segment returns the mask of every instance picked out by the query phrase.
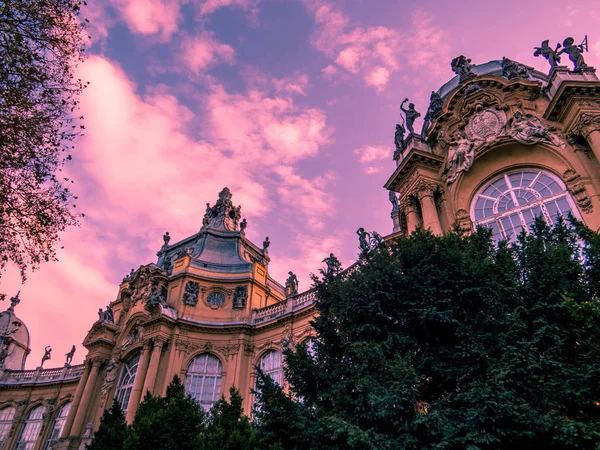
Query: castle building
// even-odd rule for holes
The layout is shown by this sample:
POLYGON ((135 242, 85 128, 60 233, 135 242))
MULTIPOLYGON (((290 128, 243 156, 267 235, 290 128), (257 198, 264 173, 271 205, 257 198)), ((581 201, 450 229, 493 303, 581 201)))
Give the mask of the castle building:
MULTIPOLYGON (((269 276, 269 238, 259 247, 245 237, 246 222, 232 202, 231 192, 224 188, 214 206, 208 206, 199 232, 173 244, 167 232, 155 263, 146 264, 129 274, 118 288, 116 298, 102 311, 82 343, 88 352, 83 364, 47 369, 23 370, 30 337, 24 324, 15 315, 18 295, 0 316, 1 343, 0 352, 0 449, 79 449, 91 440, 103 412, 117 398, 131 423, 145 391, 162 396, 174 375, 181 376, 187 391, 206 411, 234 384, 243 394, 246 413, 252 409, 256 365, 282 384, 282 349, 311 338, 310 320, 315 314, 313 291, 299 293, 296 277, 291 273, 284 286, 269 276)), ((492 229, 495 240, 512 239, 539 215, 549 222, 571 213, 594 229, 600 228, 600 83, 593 68, 586 67, 580 53, 573 51, 574 70, 558 65, 558 58, 542 46, 539 53, 552 63, 549 75, 505 58, 476 66, 462 55, 451 63, 456 76, 432 95, 421 134, 412 131, 417 114, 412 104, 405 110, 406 122, 396 127, 395 169, 386 183, 392 205, 393 232, 388 238, 411 232, 420 226, 440 234, 457 226, 467 232, 480 224, 492 229)))

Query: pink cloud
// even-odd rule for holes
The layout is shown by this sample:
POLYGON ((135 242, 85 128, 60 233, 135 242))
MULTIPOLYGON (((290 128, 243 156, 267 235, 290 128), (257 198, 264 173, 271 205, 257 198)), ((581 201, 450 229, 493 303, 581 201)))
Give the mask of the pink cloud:
POLYGON ((182 37, 180 58, 184 65, 194 74, 198 75, 209 67, 217 63, 222 62, 233 64, 235 57, 235 51, 231 46, 221 43, 214 39, 213 33, 205 31, 196 36, 185 35, 182 37))
POLYGON ((221 8, 228 7, 237 7, 248 10, 252 10, 254 15, 256 12, 256 7, 260 0, 200 0, 199 4, 200 14, 203 15, 208 15, 213 13, 221 8))
POLYGON ((367 146, 353 150, 353 153, 359 156, 359 161, 362 163, 369 163, 377 160, 381 160, 386 159, 390 157, 390 151, 389 147, 385 146, 377 146, 367 145, 367 146))
POLYGON ((171 37, 178 29, 178 24, 180 17, 180 12, 181 4, 186 0, 111 0, 112 4, 127 24, 130 30, 134 33, 146 35, 159 35, 163 41, 168 41, 171 37))

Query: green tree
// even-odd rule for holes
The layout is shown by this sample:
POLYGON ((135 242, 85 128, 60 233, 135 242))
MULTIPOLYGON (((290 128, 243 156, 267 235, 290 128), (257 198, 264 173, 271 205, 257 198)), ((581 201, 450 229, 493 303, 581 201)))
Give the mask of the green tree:
POLYGON ((598 302, 599 236, 579 224, 568 225, 560 221, 554 229, 539 220, 528 234, 522 234, 514 244, 494 245, 489 230, 481 229, 469 236, 452 233, 439 238, 421 230, 409 237, 381 245, 360 260, 357 269, 333 276, 322 271, 323 277, 316 280, 318 317, 313 322, 317 337, 315 351, 308 353, 303 345, 286 352, 286 375, 297 402, 272 383, 262 387, 257 434, 274 442, 290 441, 282 448, 347 449, 531 449, 600 448, 600 310, 598 302), (299 431, 288 428, 295 420, 303 425, 299 431))
POLYGON ((123 447, 128 432, 125 417, 119 403, 115 398, 111 407, 105 411, 101 419, 99 428, 95 434, 90 445, 85 446, 89 450, 112 450, 124 448, 123 447))
POLYGON ((83 0, 0 0, 0 277, 9 260, 19 268, 24 282, 28 267, 36 267, 41 262, 55 259, 55 246, 59 240, 59 233, 69 226, 77 223, 79 217, 74 211, 74 197, 68 189, 69 180, 59 173, 65 161, 71 158, 72 142, 83 126, 74 123, 78 105, 78 97, 84 86, 83 82, 75 77, 75 66, 82 60, 84 39, 83 26, 78 17, 83 0))
POLYGON ((228 403, 222 395, 221 399, 212 407, 210 417, 209 415, 203 449, 207 450, 251 450, 258 449, 253 429, 247 416, 243 414, 242 402, 243 400, 238 390, 233 385, 230 389, 230 400, 228 403))
POLYGON ((175 376, 167 388, 166 397, 154 397, 148 392, 139 407, 130 429, 130 433, 123 447, 126 450, 158 449, 163 450, 198 450, 201 446, 201 440, 205 427, 205 415, 198 403, 185 393, 185 389, 179 378, 175 376))

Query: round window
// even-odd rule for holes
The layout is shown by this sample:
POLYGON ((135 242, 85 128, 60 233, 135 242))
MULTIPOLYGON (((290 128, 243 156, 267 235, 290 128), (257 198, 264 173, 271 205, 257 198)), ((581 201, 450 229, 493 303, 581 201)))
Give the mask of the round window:
POLYGON ((219 292, 212 292, 207 296, 206 300, 209 305, 217 307, 222 306, 225 302, 225 296, 223 293, 219 292))

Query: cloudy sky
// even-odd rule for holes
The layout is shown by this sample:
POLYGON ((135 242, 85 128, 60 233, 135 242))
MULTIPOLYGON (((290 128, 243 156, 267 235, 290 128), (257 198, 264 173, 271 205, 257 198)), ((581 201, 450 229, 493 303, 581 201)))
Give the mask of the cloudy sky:
POLYGON ((154 261, 166 229, 176 241, 199 231, 207 202, 214 203, 220 190, 228 185, 248 222, 247 236, 257 244, 270 236, 271 274, 282 282, 289 269, 299 274, 301 290, 309 287, 308 274, 317 271, 323 258, 333 251, 347 267, 357 255, 357 227, 391 233, 390 204, 382 186, 393 170, 393 137, 400 102, 407 96, 424 115, 430 94, 451 77, 450 59, 462 53, 478 64, 505 56, 548 72, 546 60, 533 57, 533 48, 547 38, 554 44, 572 35, 579 43, 588 32, 590 47, 586 62, 600 68, 600 23, 600 7, 593 2, 451 0, 94 0, 84 13, 90 19, 88 60, 80 67, 81 76, 91 83, 81 100, 86 130, 67 169, 74 180, 79 207, 86 215, 81 227, 67 231, 58 262, 45 265, 22 286, 15 270, 3 275, 0 291, 12 296, 20 288, 22 301, 16 311, 30 329, 32 349, 27 368, 38 366, 45 345, 53 345, 53 358, 46 366, 60 366, 73 343, 79 347, 73 362, 80 363, 86 354, 80 344, 101 308, 116 297, 119 282, 130 269, 154 261))

